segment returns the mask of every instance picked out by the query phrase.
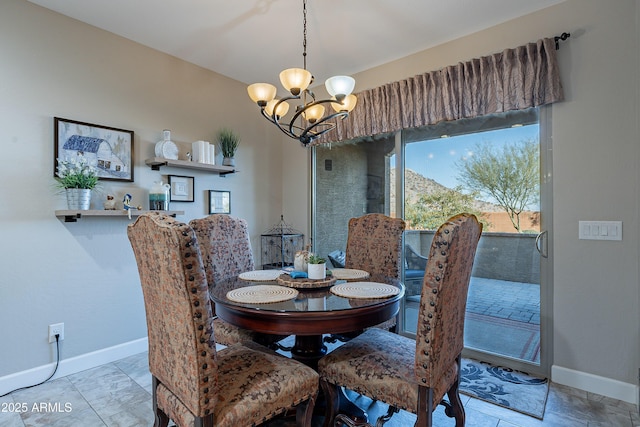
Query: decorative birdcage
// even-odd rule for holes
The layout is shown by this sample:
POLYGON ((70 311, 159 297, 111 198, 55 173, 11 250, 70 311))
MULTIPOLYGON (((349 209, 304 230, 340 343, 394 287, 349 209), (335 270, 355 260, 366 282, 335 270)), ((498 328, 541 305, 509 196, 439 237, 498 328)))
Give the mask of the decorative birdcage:
POLYGON ((267 231, 261 234, 261 263, 263 269, 278 269, 293 266, 296 252, 303 250, 304 246, 304 234, 285 223, 282 214, 280 222, 267 231))

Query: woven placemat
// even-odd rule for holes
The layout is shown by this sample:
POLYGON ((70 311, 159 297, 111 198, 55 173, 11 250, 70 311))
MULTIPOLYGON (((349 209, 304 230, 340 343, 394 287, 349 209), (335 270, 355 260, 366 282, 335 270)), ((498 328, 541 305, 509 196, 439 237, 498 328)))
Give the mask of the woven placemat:
POLYGON ((355 269, 341 268, 335 268, 331 270, 332 276, 339 280, 364 280, 369 279, 370 275, 367 271, 355 269))
POLYGON ((240 273, 238 277, 243 280, 248 281, 274 281, 283 273, 279 270, 254 270, 240 273))
POLYGON ((227 299, 235 302, 256 304, 280 302, 294 299, 298 294, 297 290, 276 285, 256 285, 239 288, 229 291, 226 295, 227 299))
POLYGON ((336 282, 336 277, 328 277, 324 279, 292 278, 287 274, 282 274, 277 279, 278 284, 292 288, 307 289, 328 288, 336 282))
POLYGON ((400 290, 398 287, 384 283, 370 282, 350 282, 348 283, 340 284, 332 287, 331 292, 339 296, 347 298, 364 298, 368 299, 377 298, 387 298, 398 294, 400 290))

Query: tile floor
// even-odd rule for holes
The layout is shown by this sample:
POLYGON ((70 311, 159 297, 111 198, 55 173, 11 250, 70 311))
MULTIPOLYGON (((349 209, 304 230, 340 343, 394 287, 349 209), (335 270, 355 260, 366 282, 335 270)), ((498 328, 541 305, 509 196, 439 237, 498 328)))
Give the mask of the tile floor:
MULTIPOLYGON (((15 392, 0 399, 0 427, 140 427, 153 425, 151 402, 151 381, 145 352, 111 363, 54 380, 33 388, 15 392)), ((637 406, 552 383, 543 421, 463 395, 468 427, 509 427, 550 426, 567 427, 580 426, 625 427, 640 426, 637 406)), ((355 402, 368 412, 371 419, 387 411, 385 406, 360 396, 355 402)), ((401 411, 387 423, 387 427, 403 427, 412 426, 416 420, 414 415, 401 411)), ((443 427, 454 426, 453 420, 446 417, 440 406, 434 416, 434 425, 443 427)), ((268 423, 268 427, 293 426, 291 421, 276 420, 268 423)), ((323 418, 319 417, 313 423, 320 426, 323 418)))

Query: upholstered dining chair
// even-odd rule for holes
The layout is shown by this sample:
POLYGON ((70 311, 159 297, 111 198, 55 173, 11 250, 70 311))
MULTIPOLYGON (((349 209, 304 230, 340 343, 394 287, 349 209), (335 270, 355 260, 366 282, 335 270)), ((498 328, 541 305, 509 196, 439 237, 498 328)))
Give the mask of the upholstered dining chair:
MULTIPOLYGON (((400 269, 402 253, 402 237, 406 224, 401 218, 394 218, 378 213, 372 213, 350 219, 348 225, 348 232, 345 259, 345 268, 365 270, 370 273, 372 280, 378 277, 400 278, 400 269)), ((374 327, 395 331, 397 324, 397 319, 393 318, 374 327)))
POLYGON ((178 427, 191 426, 223 427, 254 426, 296 407, 296 422, 298 426, 309 426, 318 389, 318 377, 316 372, 303 364, 279 355, 253 342, 238 344, 216 351, 212 309, 209 303, 209 290, 198 242, 192 227, 163 214, 149 213, 140 216, 127 230, 138 268, 146 312, 149 348, 149 369, 152 375, 152 390, 155 427, 167 427, 170 418, 178 427))
POLYGON ((384 276, 398 279, 400 275, 400 268, 402 252, 402 235, 405 229, 405 222, 399 218, 394 218, 378 213, 373 213, 349 219, 345 261, 345 268, 359 269, 367 271, 373 276, 384 276))
MULTIPOLYGON (((379 419, 378 427, 400 408, 417 414, 416 427, 432 426, 432 412, 439 403, 445 404, 447 416, 455 418, 456 426, 464 426, 465 416, 459 393, 461 354, 463 346, 464 321, 468 287, 477 246, 483 227, 472 214, 460 214, 449 219, 435 233, 429 253, 420 301, 417 331, 415 340, 379 329, 370 329, 323 357, 319 362, 320 384, 327 398, 327 414, 324 427, 331 426, 336 418, 339 386, 347 388, 389 405, 389 413, 379 419), (442 400, 446 393, 448 402, 442 400)), ((350 426, 359 425, 340 415, 339 421, 350 426)))
MULTIPOLYGON (((191 220, 189 224, 194 230, 201 248, 206 275, 208 283, 213 286, 222 281, 236 276, 243 272, 253 270, 255 266, 247 223, 244 219, 233 217, 229 215, 214 214, 206 217, 191 220)), ((247 341, 255 341, 264 345, 270 345, 286 337, 285 336, 262 334, 234 326, 216 317, 214 321, 214 327, 216 342, 226 345, 247 341)))

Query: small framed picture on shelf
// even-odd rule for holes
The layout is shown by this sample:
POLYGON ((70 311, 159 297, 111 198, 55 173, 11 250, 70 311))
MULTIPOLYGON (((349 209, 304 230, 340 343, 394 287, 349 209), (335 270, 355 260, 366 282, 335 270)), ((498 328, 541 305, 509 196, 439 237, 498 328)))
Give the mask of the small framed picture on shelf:
POLYGON ((172 175, 168 175, 168 181, 170 188, 170 202, 194 202, 194 177, 172 175))
POLYGON ((215 214, 219 213, 226 214, 230 214, 230 191, 209 190, 209 214, 215 214))
POLYGON ((58 158, 62 161, 76 159, 78 155, 84 156, 88 163, 96 167, 98 171, 98 179, 103 180, 134 182, 134 131, 54 117, 54 177, 58 166, 58 158))

